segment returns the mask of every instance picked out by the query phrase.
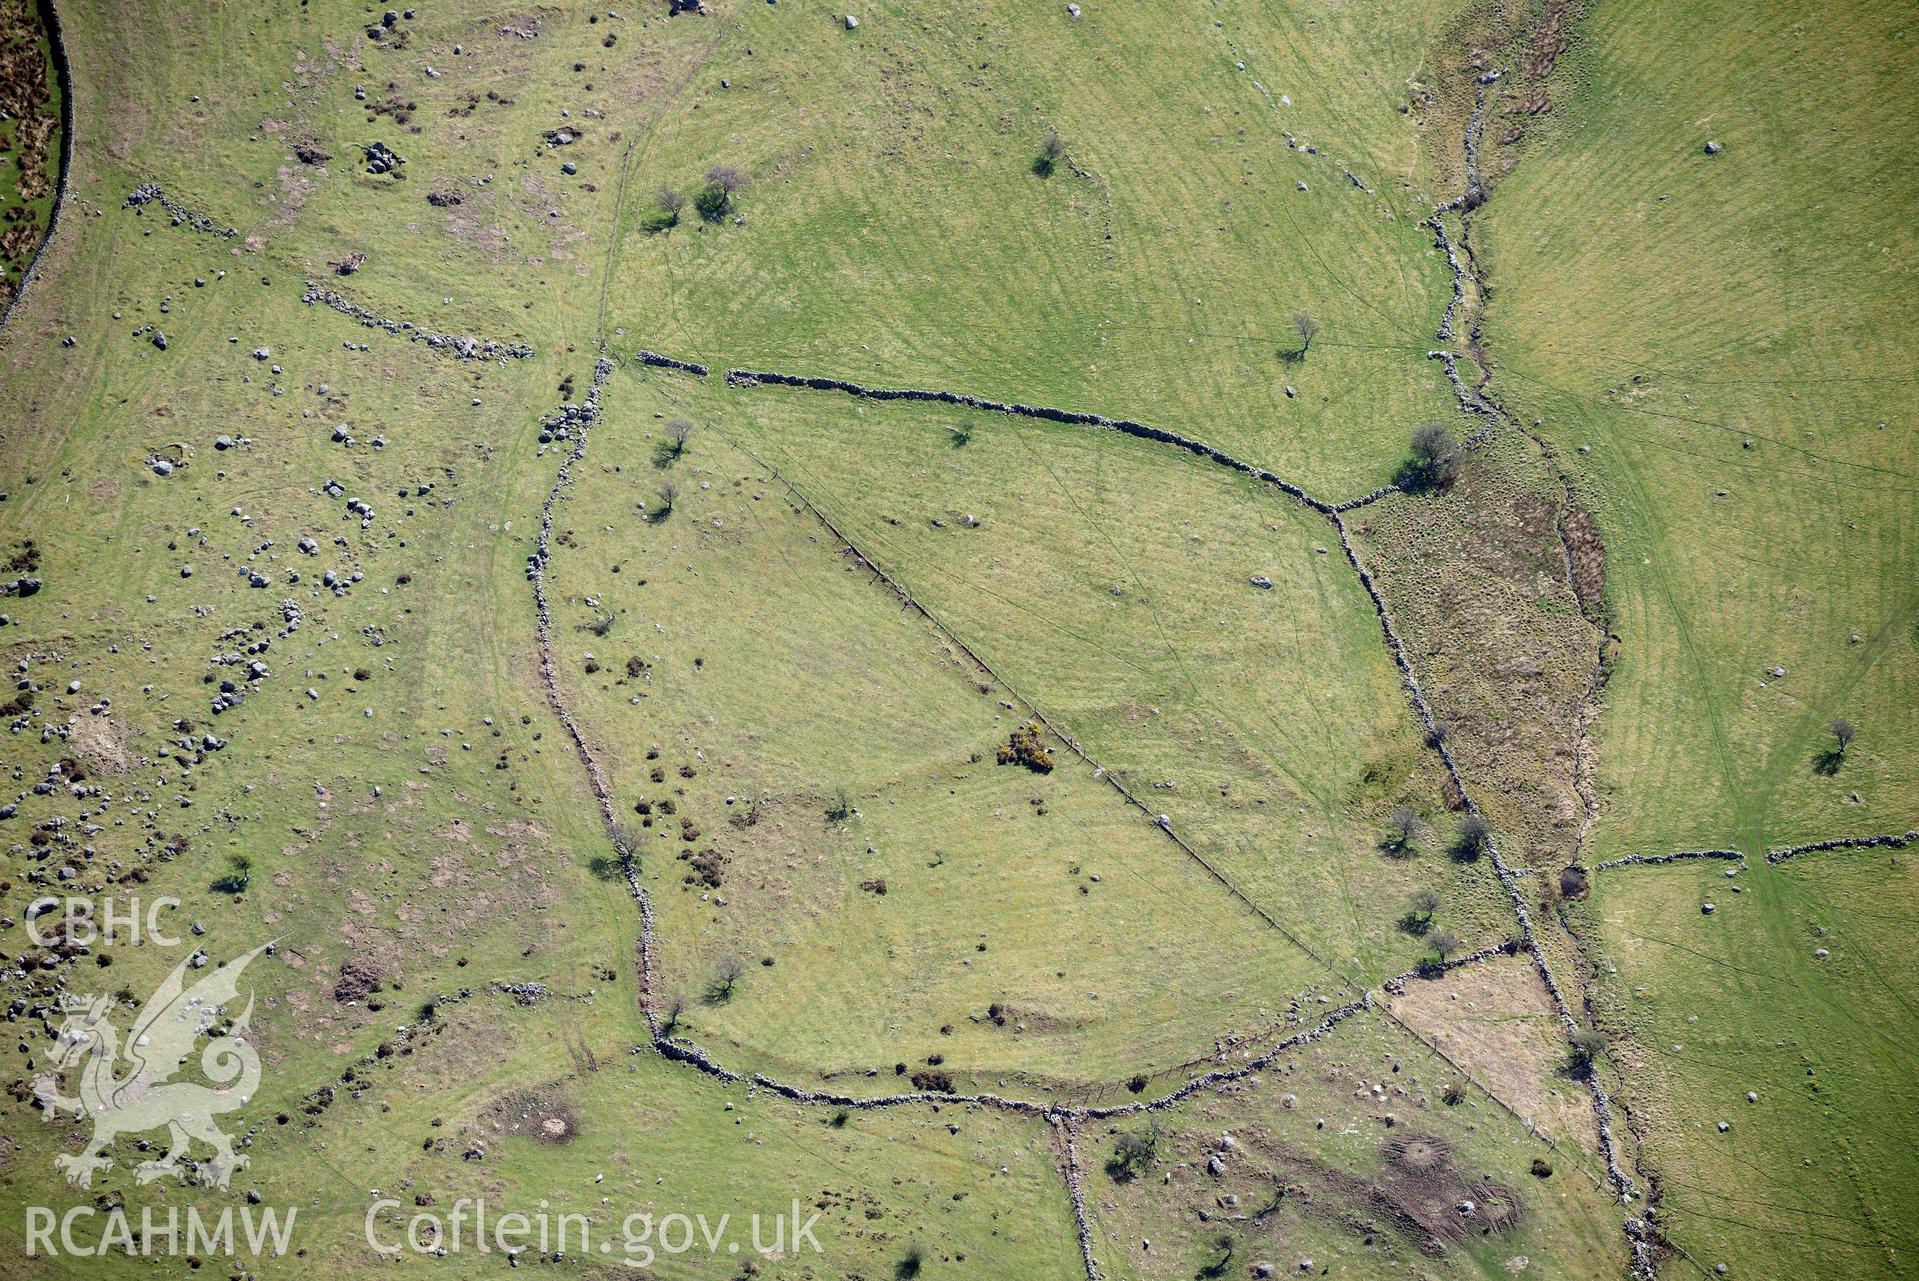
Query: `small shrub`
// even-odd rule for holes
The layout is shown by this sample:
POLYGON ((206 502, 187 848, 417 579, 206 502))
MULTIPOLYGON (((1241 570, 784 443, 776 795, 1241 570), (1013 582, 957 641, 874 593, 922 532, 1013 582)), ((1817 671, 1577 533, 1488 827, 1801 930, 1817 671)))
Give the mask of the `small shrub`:
POLYGON ((239 893, 245 890, 250 882, 252 863, 250 856, 241 852, 235 852, 229 855, 229 866, 227 872, 213 882, 209 888, 224 893, 239 893))
POLYGON ((1116 1137, 1113 1152, 1105 1166, 1107 1174, 1116 1182, 1123 1183, 1131 1181, 1151 1165, 1157 1155, 1161 1133, 1156 1123, 1141 1131, 1122 1133, 1116 1137))
POLYGON ((1043 741, 1041 727, 1036 721, 1013 730, 1008 744, 999 747, 997 755, 999 764, 1021 764, 1036 773, 1048 773, 1055 767, 1050 751, 1043 741))
POLYGON ((1590 882, 1588 874, 1585 869, 1576 865, 1570 865, 1559 872, 1559 889, 1562 897, 1571 900, 1579 899, 1585 895, 1589 887, 1590 882))
POLYGON ((1581 1029, 1572 1036, 1567 1053, 1566 1072, 1575 1079, 1586 1080, 1592 1076, 1597 1058, 1605 1049, 1605 1038, 1593 1029, 1581 1029))
POLYGON ((1066 150, 1057 131, 1049 129, 1043 138, 1038 152, 1033 162, 1032 172, 1041 178, 1050 177, 1061 160, 1065 158, 1066 150))
POLYGON ((1415 428, 1411 438, 1408 457, 1402 464, 1394 481, 1402 488, 1412 493, 1443 489, 1456 479, 1462 462, 1462 448, 1449 428, 1440 423, 1426 423, 1415 428))

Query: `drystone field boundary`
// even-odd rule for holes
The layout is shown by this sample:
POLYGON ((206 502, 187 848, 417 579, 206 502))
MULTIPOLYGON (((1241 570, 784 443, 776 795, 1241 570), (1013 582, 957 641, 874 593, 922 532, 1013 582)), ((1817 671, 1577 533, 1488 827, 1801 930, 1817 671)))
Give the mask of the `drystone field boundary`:
POLYGON ((46 230, 32 256, 7 307, 0 314, 0 333, 4 333, 7 325, 37 276, 38 269, 59 228, 60 218, 68 191, 74 144, 74 95, 70 69, 56 4, 47 3, 38 6, 47 23, 47 34, 57 85, 61 98, 60 155, 46 230))
MULTIPOLYGON (((1393 484, 1338 504, 1314 496, 1295 483, 1201 442, 1129 419, 1001 401, 943 390, 870 388, 844 380, 765 370, 731 369, 725 379, 732 387, 778 386, 843 393, 866 399, 937 402, 1072 425, 1094 426, 1176 447, 1271 485, 1328 519, 1369 597, 1411 703, 1470 814, 1480 812, 1426 700, 1383 595, 1352 543, 1342 514, 1397 491, 1393 484)), ((657 1053, 730 1081, 739 1079, 702 1049, 666 1034, 652 1000, 654 910, 630 851, 614 832, 612 799, 601 768, 573 718, 554 675, 549 615, 542 585, 554 507, 571 481, 571 468, 585 453, 590 422, 583 422, 543 510, 540 543, 528 572, 535 585, 543 680, 549 699, 579 751, 642 919, 640 1001, 657 1053)), ((1315 1039, 1360 1010, 1374 1007, 1370 990, 1313 1029, 1286 1039, 1246 1067, 1202 1073, 1161 1099, 1109 1108, 1076 1109, 986 1095, 928 1095, 922 1092, 856 1101, 754 1077, 754 1085, 802 1102, 868 1107, 937 1102, 972 1103, 1045 1116, 1096 1118, 1130 1115, 1171 1105, 1198 1089, 1234 1080, 1307 1039, 1315 1039)), ((1516 876, 1490 837, 1485 845, 1492 867, 1505 889, 1520 928, 1517 946, 1526 951, 1550 996, 1568 1039, 1580 1029, 1537 936, 1516 876)), ((1621 1165, 1608 1094, 1596 1075, 1588 1077, 1606 1175, 1623 1202, 1636 1196, 1636 1183, 1621 1165)), ((1656 1266, 1649 1227, 1635 1216, 1624 1221, 1635 1277, 1650 1278, 1656 1266)), ((1464 208, 1477 185, 1476 145, 1490 75, 1481 78, 1479 102, 1467 126, 1468 195, 1435 211, 1435 220, 1449 208, 1464 208)), ((1500 408, 1459 379, 1453 358, 1446 364, 1463 412, 1487 417, 1489 427, 1506 416, 1500 408)), ((1156 815, 1153 821, 1240 900, 1289 937, 1296 939, 1171 830, 1170 821, 1156 815)), ((861 555, 868 568, 990 674, 986 666, 897 583, 861 555)), ((1467 264, 1441 239, 1455 274, 1455 294, 1464 296, 1467 264)), ((704 376, 704 368, 694 362, 640 359, 642 363, 704 376)), ((851 542, 789 483, 788 488, 858 556, 851 542)), ((1091 764, 1074 739, 1040 717, 1050 733, 1091 764)), ((1086 1254, 1088 1278, 1097 1281, 1098 1268, 1089 1249, 1086 1254)), ((1132 804, 1149 813, 1148 807, 1120 787, 1132 804)), ((1442 331, 1450 328, 1456 308, 1449 308, 1442 331)), ((596 394, 605 376, 596 370, 596 394)))

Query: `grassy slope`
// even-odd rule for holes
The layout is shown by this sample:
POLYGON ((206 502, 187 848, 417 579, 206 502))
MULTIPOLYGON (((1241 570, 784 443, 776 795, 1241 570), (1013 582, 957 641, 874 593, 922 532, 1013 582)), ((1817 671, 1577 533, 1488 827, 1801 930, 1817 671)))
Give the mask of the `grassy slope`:
POLYGON ((1612 804, 1599 838, 1604 852, 1762 839, 1772 844, 1907 826, 1919 812, 1914 757, 1897 746, 1917 729, 1912 433, 1902 416, 1914 373, 1902 336, 1913 328, 1911 182, 1883 143, 1911 126, 1910 59, 1898 58, 1900 13, 1883 7, 1797 28, 1789 10, 1651 15, 1633 5, 1596 15, 1579 54, 1563 116, 1506 182, 1485 223, 1496 282, 1492 337, 1505 392, 1563 446, 1591 446, 1577 461, 1609 543, 1613 613, 1623 642, 1598 756, 1612 804), (1862 728, 1854 759, 1834 778, 1812 769, 1829 720, 1843 715, 1862 728), (1701 154, 1707 137, 1727 145, 1722 156, 1701 154))
POLYGON ((653 345, 705 361, 832 373, 874 383, 930 385, 1141 417, 1238 449, 1335 496, 1371 488, 1389 471, 1406 423, 1448 412, 1443 384, 1421 358, 1447 283, 1418 220, 1430 204, 1406 188, 1415 170, 1415 134, 1395 108, 1431 34, 1436 13, 1395 11, 1358 24, 1336 10, 1196 9, 1182 13, 1090 7, 1077 22, 1057 9, 876 6, 848 33, 828 14, 752 4, 724 13, 725 37, 635 165, 629 227, 643 219, 658 186, 691 187, 715 160, 739 165, 756 183, 739 204, 747 225, 701 229, 690 209, 677 230, 630 240, 612 302, 653 345), (1279 363, 1294 311, 1310 311, 1325 327, 1303 367, 1279 363), (1058 129, 1072 162, 1043 180, 1030 167, 1046 129, 1058 129), (1379 192, 1369 197, 1341 176, 1334 159, 1349 161, 1379 192), (1257 23, 1270 33, 1235 48, 1228 39, 1257 23), (1326 154, 1287 150, 1286 128, 1326 154))
POLYGON ((1568 1148, 1551 1148, 1480 1091, 1460 1082, 1452 1068, 1378 1015, 1364 1015, 1243 1087, 1199 1095, 1161 1118, 1158 1159, 1135 1178, 1119 1181, 1104 1169, 1118 1133, 1146 1133, 1140 1122, 1090 1126, 1080 1138, 1089 1201, 1110 1275, 1131 1279, 1193 1277, 1221 1257, 1221 1238, 1232 1241, 1232 1266, 1212 1275, 1246 1275, 1261 1261, 1275 1266, 1275 1274, 1311 1275, 1473 1277, 1619 1275, 1625 1251, 1597 1173, 1568 1148), (1490 1205, 1485 1179, 1513 1193, 1520 1211, 1513 1228, 1483 1235, 1471 1225, 1440 1250, 1427 1251, 1431 1227, 1453 1230, 1464 1199, 1490 1205), (1389 1143, 1415 1139, 1446 1153, 1443 1166, 1405 1184, 1387 1153, 1389 1143), (1224 1134, 1235 1141, 1217 1178, 1206 1169, 1224 1134), (1462 1085, 1457 1103, 1443 1102, 1448 1085, 1462 1085), (1546 1178, 1533 1173, 1533 1161, 1545 1161, 1546 1178))
POLYGON ((1843 854, 1814 856, 1750 878, 1746 894, 1734 894, 1718 865, 1641 868, 1603 875, 1592 908, 1605 950, 1619 971, 1602 992, 1615 1028, 1624 1034, 1614 1050, 1630 1086, 1627 1096, 1646 1139, 1645 1163, 1662 1188, 1665 1231, 1706 1266, 1727 1260, 1736 1272, 1802 1270, 1822 1276, 1907 1276, 1919 1229, 1907 1191, 1915 1180, 1910 987, 1914 976, 1904 933, 1913 885, 1909 861, 1843 854))
MULTIPOLYGON (((1566 92, 1481 221, 1496 286, 1490 336, 1504 394, 1572 457, 1608 544, 1610 605, 1621 645, 1598 750, 1605 807, 1593 855, 1733 843, 1754 852, 1799 840, 1909 828, 1919 810, 1911 740, 1919 725, 1911 425, 1912 177, 1887 140, 1911 132, 1908 14, 1886 5, 1815 17, 1782 7, 1598 7, 1562 73, 1566 92), (1843 716, 1860 726, 1860 741, 1835 775, 1816 770, 1827 721, 1843 716)), ((1895 928, 1911 895, 1883 860, 1832 857, 1748 873, 1746 895, 1729 895, 1719 867, 1602 877, 1591 908, 1619 974, 1610 996, 1650 1166, 1664 1181, 1673 1237, 1706 1264, 1729 1259, 1737 1270, 1872 1276, 1908 1270, 1912 1238, 1904 1049, 1912 1013, 1900 996, 1895 928)))
POLYGON ((1097 431, 977 416, 965 447, 951 445, 952 412, 912 406, 863 407, 845 398, 766 391, 739 395, 724 424, 824 509, 871 556, 1046 713, 1332 968, 1370 982, 1410 966, 1421 946, 1392 929, 1408 891, 1429 884, 1447 901, 1448 925, 1467 937, 1495 936, 1507 926, 1485 868, 1460 868, 1433 852, 1396 864, 1376 848, 1385 813, 1403 800, 1439 817, 1437 766, 1422 748, 1370 606, 1319 519, 1282 495, 1174 450, 1097 431), (1272 590, 1251 586, 1253 574, 1269 576, 1272 590))
POLYGON ((654 467, 656 413, 673 413, 689 385, 680 376, 621 376, 611 385, 608 415, 585 476, 565 506, 553 571, 563 680, 602 752, 623 811, 639 798, 677 811, 643 818, 643 866, 662 903, 663 992, 688 999, 687 1033, 768 1053, 782 1076, 829 1068, 843 1075, 937 1054, 957 1076, 1020 1073, 1075 1086, 1113 1082, 1209 1053, 1221 1031, 1263 1032, 1301 989, 1338 980, 1230 897, 1058 742, 1051 775, 995 764, 995 751, 1025 719, 998 687, 842 555, 824 529, 720 425, 702 429, 669 471, 654 467), (715 963, 742 958, 750 971, 729 1001, 704 1000, 715 963), (712 849, 726 860, 720 887, 697 884, 687 858, 712 849), (682 491, 671 518, 654 524, 639 517, 667 481, 682 491), (603 638, 585 630, 598 610, 617 620, 603 638), (858 817, 826 817, 843 788, 858 817), (996 1002, 1010 1011, 1003 1027, 985 1017, 996 1002), (629 657, 647 665, 629 678, 629 657))
MULTIPOLYGON (((74 220, 7 341, 6 534, 38 538, 46 590, 9 606, 8 643, 61 658, 36 670, 43 721, 112 722, 130 773, 92 772, 120 798, 80 883, 97 882, 107 859, 153 867, 147 891, 181 896, 173 928, 198 920, 216 960, 279 934, 281 957, 251 970, 266 1080, 242 1119, 266 1127, 236 1185, 307 1210, 312 1253, 347 1271, 375 1266, 358 1233, 367 1191, 410 1174, 422 1184, 526 1206, 564 1185, 582 1202, 592 1174, 541 1159, 470 1171, 455 1148, 420 1154, 435 1115, 455 1123, 504 1091, 588 1071, 572 1088, 600 1133, 592 1155, 672 1182, 617 1209, 781 1208, 793 1191, 842 1190, 827 1219, 836 1267, 890 1269, 912 1239, 1022 1275, 1069 1275, 1077 1260, 1042 1127, 985 1120, 953 1139, 929 1117, 884 1116, 824 1139, 814 1119, 763 1113, 726 1169, 688 1159, 740 1133, 718 1090, 625 1051, 645 1034, 631 1006, 632 904, 585 867, 599 840, 577 767, 533 685, 533 619, 521 568, 551 467, 521 465, 562 373, 587 376, 598 260, 586 251, 611 216, 612 191, 541 192, 539 130, 585 94, 563 89, 564 68, 598 44, 584 20, 549 12, 540 42, 512 41, 478 20, 424 34, 396 69, 468 41, 475 85, 522 99, 485 128, 445 114, 464 78, 419 79, 421 134, 363 122, 351 88, 383 71, 328 63, 327 40, 352 50, 358 10, 320 7, 302 19, 201 10, 155 25, 116 7, 72 14, 84 131, 76 195, 101 214, 74 220), (301 275, 357 247, 370 265, 343 287, 377 307, 455 332, 534 337, 539 356, 507 367, 459 364, 297 301, 301 275), (275 674, 234 713, 209 718, 202 676, 226 629, 261 621, 273 635, 283 594, 301 601, 305 625, 263 655, 275 674), (298 1104, 416 1016, 426 996, 475 990, 413 1054, 382 1061, 365 1101, 342 1097, 310 1128, 298 1104), (231 243, 118 208, 138 176, 258 239, 231 243), (510 198, 437 213, 422 200, 431 183, 493 171, 510 198), (182 714, 232 745, 193 770, 159 755, 182 714), (384 136, 410 160, 405 184, 362 177, 351 144, 384 136), (389 990, 348 1006, 332 998, 339 964, 351 954, 375 962, 389 990), (591 1000, 523 1009, 486 987, 491 980, 536 981, 591 1000), (367 531, 314 487, 336 476, 381 512, 367 531), (252 883, 239 902, 206 889, 235 852, 252 858, 252 883), (285 153, 295 131, 319 137, 337 157, 325 172, 303 170, 285 153), (320 570, 334 566, 366 573, 344 601, 318 588, 320 570), (193 461, 163 480, 145 458, 179 442, 193 461), (653 1112, 631 1130, 605 1119, 654 1094, 653 1112), (899 1182, 853 1192, 880 1153, 899 1182), (241 562, 269 571, 274 587, 253 592, 234 573, 241 562), (188 835, 186 853, 156 861, 160 836, 188 835), (151 321, 169 333, 165 353, 131 331, 151 321), (246 356, 255 342, 270 346, 282 376, 246 356), (342 421, 362 443, 349 452, 328 438, 342 421), (303 534, 323 545, 312 560, 292 550, 303 534), (84 704, 105 695, 112 716, 89 718, 84 704), (220 432, 252 442, 216 453, 220 432)), ((79 1135, 18 1110, 8 1129, 21 1145, 4 1174, 10 1204, 72 1204, 48 1159, 79 1135)), ((111 981, 143 995, 175 957, 117 948, 111 981)), ((11 741, 24 778, 39 779, 62 747, 25 733, 11 741)), ((82 803, 59 796, 22 805, 23 822, 76 814, 82 803)), ((635 75, 699 54, 690 39, 634 60, 635 75)), ((95 1188, 143 1202, 124 1158, 95 1188)), ((631 78, 604 86, 609 109, 643 100, 631 78)), ((174 1192, 217 1209, 231 1197, 174 1192)))

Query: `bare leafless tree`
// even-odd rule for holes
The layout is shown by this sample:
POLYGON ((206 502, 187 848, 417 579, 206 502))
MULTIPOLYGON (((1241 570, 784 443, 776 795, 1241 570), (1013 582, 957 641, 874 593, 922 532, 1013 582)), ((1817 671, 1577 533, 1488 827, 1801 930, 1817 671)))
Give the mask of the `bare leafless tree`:
POLYGON ((664 429, 664 435, 655 451, 655 465, 663 468, 668 467, 682 456, 695 429, 695 425, 690 419, 676 418, 667 422, 664 429))
POLYGON ((1283 359, 1290 364, 1297 364, 1303 362, 1309 351, 1311 343, 1317 335, 1320 329, 1319 323, 1307 313, 1298 312, 1294 314, 1292 323, 1299 340, 1298 346, 1281 353, 1283 359))
POLYGON ((702 217, 709 222, 718 222, 731 211, 733 199, 749 185, 749 180, 740 170, 729 164, 715 164, 706 173, 706 183, 695 199, 695 205, 702 217))
POLYGON ((1050 176, 1057 165, 1065 156, 1066 150, 1063 142, 1056 130, 1049 129, 1044 136, 1038 153, 1033 164, 1033 172, 1042 177, 1050 176))
POLYGON ((678 495, 677 486, 670 480, 661 485, 658 491, 656 508, 645 516, 647 520, 657 523, 667 520, 674 510, 678 495))
POLYGON ((726 957, 715 966, 712 980, 708 988, 708 1001, 714 1004, 722 1003, 730 999, 746 969, 743 961, 736 957, 726 957))
POLYGON ((1468 814, 1462 825, 1459 841, 1455 848, 1455 855, 1461 862, 1469 862, 1477 859, 1483 854, 1491 838, 1491 827, 1480 814, 1468 814))
POLYGON ((1388 831, 1382 845, 1390 854, 1402 857, 1410 853, 1421 831, 1422 823, 1416 811, 1407 806, 1398 806, 1388 814, 1388 831))

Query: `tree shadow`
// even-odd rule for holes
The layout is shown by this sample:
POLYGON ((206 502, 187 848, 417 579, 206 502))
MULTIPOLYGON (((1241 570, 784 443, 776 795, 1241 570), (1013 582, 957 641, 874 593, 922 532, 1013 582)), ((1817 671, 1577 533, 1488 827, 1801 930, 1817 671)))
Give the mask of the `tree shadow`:
POLYGON ((1845 759, 1845 752, 1835 747, 1828 747, 1813 754, 1812 764, 1814 771, 1820 775, 1829 777, 1837 774, 1845 759))

